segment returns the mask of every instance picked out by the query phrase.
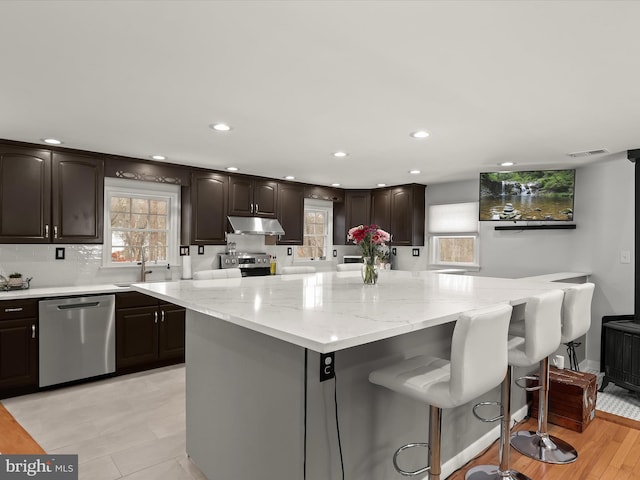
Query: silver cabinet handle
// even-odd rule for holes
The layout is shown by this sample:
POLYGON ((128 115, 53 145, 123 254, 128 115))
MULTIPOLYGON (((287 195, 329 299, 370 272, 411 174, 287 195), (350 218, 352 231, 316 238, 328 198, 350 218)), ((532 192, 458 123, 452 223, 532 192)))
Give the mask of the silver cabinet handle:
POLYGON ((156 323, 157 325, 158 321, 158 313, 156 310, 154 313, 154 323, 156 323))
POLYGON ((32 324, 32 339, 35 339, 36 337, 36 325, 34 324, 32 324))
POLYGON ((259 206, 256 202, 255 207, 255 213, 258 213, 259 211, 259 206))
POLYGON ((161 312, 161 322, 164 322, 165 320, 165 312, 163 309, 161 312))
POLYGON ((57 239, 58 237, 58 228, 56 224, 53 228, 54 235, 54 239, 57 239))
POLYGON ((49 225, 47 224, 45 224, 45 235, 44 235, 47 239, 49 236, 49 225))
POLYGON ((254 211, 254 204, 250 204, 250 213, 252 213, 253 215, 254 211))
POLYGON ((21 307, 17 307, 15 308, 5 308, 4 311, 6 313, 15 312, 19 312, 23 311, 23 308, 21 307))

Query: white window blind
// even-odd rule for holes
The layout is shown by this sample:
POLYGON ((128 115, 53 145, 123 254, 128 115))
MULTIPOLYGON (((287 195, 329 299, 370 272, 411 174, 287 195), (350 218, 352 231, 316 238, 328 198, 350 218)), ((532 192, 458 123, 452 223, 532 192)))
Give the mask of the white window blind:
POLYGON ((429 206, 428 213, 428 231, 433 234, 448 233, 465 233, 478 232, 478 210, 479 202, 468 202, 463 203, 436 205, 429 206))

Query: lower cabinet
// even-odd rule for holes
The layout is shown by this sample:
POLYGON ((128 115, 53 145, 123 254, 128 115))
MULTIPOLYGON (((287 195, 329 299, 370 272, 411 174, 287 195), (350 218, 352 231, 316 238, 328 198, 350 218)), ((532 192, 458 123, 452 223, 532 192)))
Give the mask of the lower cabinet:
POLYGON ((0 398, 4 398, 31 392, 38 390, 38 336, 37 301, 33 300, 0 301, 0 398))
POLYGON ((185 340, 185 320, 186 312, 184 308, 135 292, 123 292, 116 294, 116 373, 127 373, 154 368, 167 365, 184 362, 185 340))

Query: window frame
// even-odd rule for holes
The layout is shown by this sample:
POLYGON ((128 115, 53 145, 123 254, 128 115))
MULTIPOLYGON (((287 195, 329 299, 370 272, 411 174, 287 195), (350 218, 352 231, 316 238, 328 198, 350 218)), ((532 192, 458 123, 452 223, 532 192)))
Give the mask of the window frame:
POLYGON ((294 253, 293 261, 297 263, 308 262, 332 262, 332 257, 331 253, 333 249, 333 202, 325 200, 313 199, 304 198, 303 215, 303 244, 297 246, 293 249, 294 253), (306 214, 308 210, 323 211, 327 222, 325 235, 326 235, 325 243, 326 251, 324 260, 321 256, 317 258, 301 257, 298 254, 298 248, 303 247, 304 246, 306 214))
POLYGON ((429 234, 429 242, 430 258, 429 265, 437 267, 468 267, 474 269, 480 269, 479 256, 479 233, 470 233, 468 234, 429 234), (469 238, 473 239, 473 246, 474 260, 470 262, 439 261, 440 248, 440 240, 447 239, 455 239, 457 238, 469 238))
POLYGON ((106 177, 104 188, 104 235, 102 268, 123 268, 137 266, 138 262, 113 262, 111 257, 112 251, 111 204, 111 198, 115 196, 137 198, 148 200, 167 200, 169 203, 167 211, 167 257, 166 262, 176 267, 179 262, 180 229, 181 195, 179 185, 106 177))

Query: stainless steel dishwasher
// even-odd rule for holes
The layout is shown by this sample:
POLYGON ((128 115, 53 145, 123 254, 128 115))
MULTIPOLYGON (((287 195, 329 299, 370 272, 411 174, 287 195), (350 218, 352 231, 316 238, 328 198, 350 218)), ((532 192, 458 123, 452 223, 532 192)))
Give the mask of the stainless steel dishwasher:
POLYGON ((98 296, 72 297, 39 301, 39 324, 40 328, 39 343, 39 386, 43 387, 115 372, 115 295, 99 295, 98 296))

